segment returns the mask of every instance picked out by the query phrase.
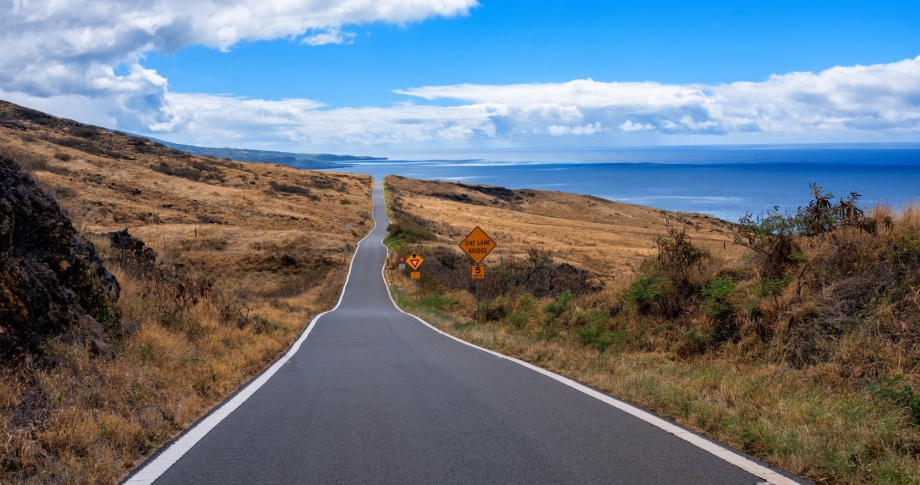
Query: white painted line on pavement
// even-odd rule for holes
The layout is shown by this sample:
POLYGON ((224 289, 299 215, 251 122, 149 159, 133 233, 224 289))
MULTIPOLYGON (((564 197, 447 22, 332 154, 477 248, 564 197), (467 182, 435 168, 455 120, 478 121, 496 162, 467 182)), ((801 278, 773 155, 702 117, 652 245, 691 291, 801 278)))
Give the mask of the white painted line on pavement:
MULTIPOLYGON (((759 478, 766 480, 772 485, 800 485, 799 483, 773 470, 754 462, 749 459, 650 413, 579 383, 573 380, 521 360, 476 345, 456 337, 441 330, 419 317, 404 311, 398 306, 388 289, 388 294, 394 307, 401 312, 412 317, 435 331, 460 343, 516 363, 553 379, 574 389, 597 399, 681 439, 759 478)), ((386 285, 385 267, 382 276, 386 285)))
MULTIPOLYGON (((286 362, 294 356, 310 333, 319 319, 324 315, 338 309, 342 302, 351 275, 354 259, 353 257, 338 302, 334 308, 316 316, 286 354, 279 359, 268 369, 244 388, 230 400, 221 405, 195 426, 189 429, 177 440, 150 462, 124 482, 124 485, 148 485, 153 483, 223 420, 239 407, 264 385, 286 362)), ((356 255, 360 245, 373 231, 376 227, 376 220, 373 228, 358 244, 355 250, 356 255)))

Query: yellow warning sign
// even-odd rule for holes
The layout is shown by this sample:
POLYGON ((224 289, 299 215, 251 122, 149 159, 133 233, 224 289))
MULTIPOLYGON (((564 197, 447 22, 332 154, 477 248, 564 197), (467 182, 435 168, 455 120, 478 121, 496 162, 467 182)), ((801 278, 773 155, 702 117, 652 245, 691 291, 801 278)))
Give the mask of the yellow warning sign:
POLYGON ((490 238, 478 225, 460 244, 460 248, 472 259, 478 264, 496 247, 495 241, 490 238))
POLYGON ((484 279, 486 274, 485 267, 484 265, 471 265, 471 279, 475 280, 484 279))
POLYGON ((420 280, 421 274, 420 272, 414 271, 416 272, 411 272, 411 279, 416 280, 420 280))
POLYGON ((406 261, 413 270, 417 270, 424 261, 424 259, 414 251, 407 259, 406 261))

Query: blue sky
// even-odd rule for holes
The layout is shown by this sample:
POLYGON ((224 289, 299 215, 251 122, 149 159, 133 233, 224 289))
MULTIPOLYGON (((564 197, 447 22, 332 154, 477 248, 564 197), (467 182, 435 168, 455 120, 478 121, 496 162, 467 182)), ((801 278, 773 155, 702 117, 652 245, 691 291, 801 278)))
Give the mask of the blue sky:
POLYGON ((920 140, 920 2, 745 2, 735 1, 683 2, 404 0, 346 0, 329 2, 277 0, 205 1, 190 10, 180 1, 75 0, 59 7, 0 1, 0 8, 10 11, 0 21, 0 43, 14 47, 0 54, 0 97, 79 120, 184 143, 306 151, 372 152, 385 149, 596 146, 749 143, 891 142, 920 140))

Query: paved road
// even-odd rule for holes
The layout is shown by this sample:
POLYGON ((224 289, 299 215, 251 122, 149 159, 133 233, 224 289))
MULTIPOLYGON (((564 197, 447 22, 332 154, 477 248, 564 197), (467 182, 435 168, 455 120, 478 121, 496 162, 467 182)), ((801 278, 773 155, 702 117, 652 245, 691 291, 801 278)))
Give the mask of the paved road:
POLYGON ((255 393, 215 427, 156 480, 157 484, 278 484, 378 483, 399 484, 499 483, 744 484, 753 485, 765 481, 674 436, 556 380, 511 361, 456 342, 394 308, 380 273, 386 250, 380 244, 387 225, 380 187, 374 193, 376 229, 360 244, 340 307, 320 318, 298 351, 255 393))

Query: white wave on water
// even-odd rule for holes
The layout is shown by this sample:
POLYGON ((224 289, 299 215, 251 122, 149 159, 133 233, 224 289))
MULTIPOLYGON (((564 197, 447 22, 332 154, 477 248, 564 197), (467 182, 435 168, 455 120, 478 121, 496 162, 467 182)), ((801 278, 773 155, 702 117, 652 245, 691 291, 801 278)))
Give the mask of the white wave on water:
MULTIPOLYGON (((661 202, 676 201, 688 201, 700 203, 723 204, 744 204, 749 202, 753 199, 742 197, 701 196, 690 196, 664 195, 662 196, 650 196, 628 197, 616 198, 617 201, 643 205, 653 205, 661 202)), ((607 198, 615 198, 613 197, 604 197, 607 198)))

